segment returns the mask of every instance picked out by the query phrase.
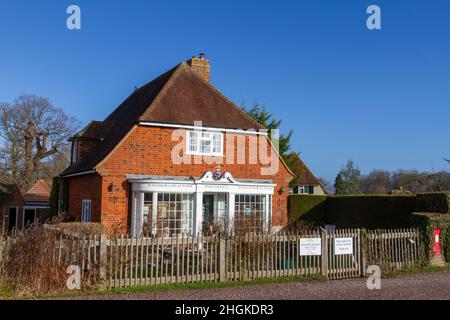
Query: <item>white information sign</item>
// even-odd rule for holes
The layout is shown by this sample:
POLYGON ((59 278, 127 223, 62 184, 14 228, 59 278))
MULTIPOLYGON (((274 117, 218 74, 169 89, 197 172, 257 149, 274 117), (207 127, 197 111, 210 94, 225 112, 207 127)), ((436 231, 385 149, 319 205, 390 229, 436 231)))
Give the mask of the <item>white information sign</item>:
POLYGON ((353 238, 349 237, 350 238, 335 238, 334 241, 334 249, 335 255, 353 254, 353 238))
POLYGON ((321 238, 300 238, 300 256, 316 256, 321 255, 321 238))

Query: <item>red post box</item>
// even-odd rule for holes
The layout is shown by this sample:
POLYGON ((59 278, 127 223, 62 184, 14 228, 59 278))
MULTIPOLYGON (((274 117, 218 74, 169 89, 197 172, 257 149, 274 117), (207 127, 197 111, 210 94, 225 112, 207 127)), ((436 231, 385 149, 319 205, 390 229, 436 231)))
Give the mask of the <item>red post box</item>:
POLYGON ((440 238, 441 228, 439 227, 434 230, 434 254, 440 254, 441 252, 440 238))

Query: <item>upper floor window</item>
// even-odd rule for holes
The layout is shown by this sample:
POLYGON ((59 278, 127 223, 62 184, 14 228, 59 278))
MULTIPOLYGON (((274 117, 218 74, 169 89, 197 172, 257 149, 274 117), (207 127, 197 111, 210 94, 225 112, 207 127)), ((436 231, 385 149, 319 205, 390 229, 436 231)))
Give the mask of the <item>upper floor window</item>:
POLYGON ((195 131, 187 131, 187 154, 200 155, 223 156, 223 133, 219 132, 195 131))
POLYGON ((71 154, 71 163, 75 163, 77 160, 77 141, 73 141, 72 143, 71 154))
POLYGON ((310 185, 303 185, 298 187, 298 194, 314 194, 314 186, 310 185))

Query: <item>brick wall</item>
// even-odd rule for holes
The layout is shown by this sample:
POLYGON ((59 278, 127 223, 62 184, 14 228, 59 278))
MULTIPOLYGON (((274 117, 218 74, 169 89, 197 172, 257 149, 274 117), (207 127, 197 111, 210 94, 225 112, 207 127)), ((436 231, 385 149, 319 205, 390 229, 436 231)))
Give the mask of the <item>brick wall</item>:
POLYGON ((95 140, 85 139, 78 139, 77 144, 77 160, 79 161, 85 158, 85 156, 94 151, 96 146, 98 145, 99 141, 95 140))
MULTIPOLYGON (((212 171, 218 165, 213 163, 191 164, 174 164, 171 160, 172 150, 180 141, 171 141, 173 129, 142 126, 137 126, 129 134, 116 148, 96 169, 102 177, 96 175, 82 176, 71 178, 69 190, 69 213, 75 212, 79 218, 81 214, 81 200, 86 196, 92 197, 93 217, 102 222, 111 234, 115 229, 123 233, 127 232, 130 209, 128 205, 129 193, 129 186, 124 175, 131 174, 181 176, 190 176, 199 177, 207 171, 212 171), (98 217, 101 209, 101 219, 98 217), (98 197, 99 201, 93 198, 98 197)), ((222 170, 230 172, 237 179, 271 179, 277 184, 273 200, 273 218, 272 225, 277 226, 283 226, 287 224, 287 196, 288 184, 292 177, 280 161, 278 173, 272 176, 262 175, 260 171, 261 166, 257 164, 220 164, 222 170), (282 186, 285 190, 283 194, 278 193, 282 186)), ((224 161, 223 157, 208 157, 208 161, 224 161)), ((235 140, 232 148, 237 156, 237 144, 235 140)), ((250 152, 247 147, 244 151, 247 160, 250 152)), ((248 147, 249 136, 243 136, 248 147)))
POLYGON ((68 189, 68 213, 72 220, 81 221, 82 205, 82 200, 91 200, 91 216, 92 222, 101 222, 101 218, 100 213, 101 213, 102 189, 102 177, 97 174, 91 174, 87 175, 83 175, 69 178, 68 189))

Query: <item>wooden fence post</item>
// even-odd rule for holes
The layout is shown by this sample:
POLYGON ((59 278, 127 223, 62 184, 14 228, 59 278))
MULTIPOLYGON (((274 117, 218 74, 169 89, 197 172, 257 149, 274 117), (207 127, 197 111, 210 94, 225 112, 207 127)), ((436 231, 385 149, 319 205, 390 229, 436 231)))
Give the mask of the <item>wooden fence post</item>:
POLYGON ((321 243, 322 247, 321 258, 321 271, 322 275, 328 278, 328 247, 327 232, 324 228, 321 231, 321 243))
POLYGON ((226 281, 227 280, 226 273, 226 266, 225 262, 226 262, 225 258, 226 252, 226 240, 221 237, 219 239, 219 281, 222 282, 226 281))
POLYGON ((360 246, 360 250, 359 254, 360 258, 360 275, 363 277, 367 276, 366 275, 366 263, 367 259, 368 243, 366 236, 366 229, 358 229, 358 239, 360 246))
POLYGON ((107 265, 107 237, 104 233, 100 236, 99 249, 100 264, 99 266, 100 286, 101 289, 106 289, 107 281, 107 273, 106 269, 107 265))

